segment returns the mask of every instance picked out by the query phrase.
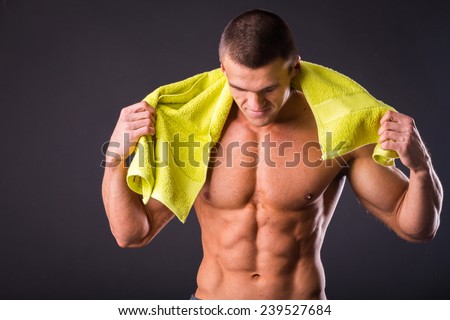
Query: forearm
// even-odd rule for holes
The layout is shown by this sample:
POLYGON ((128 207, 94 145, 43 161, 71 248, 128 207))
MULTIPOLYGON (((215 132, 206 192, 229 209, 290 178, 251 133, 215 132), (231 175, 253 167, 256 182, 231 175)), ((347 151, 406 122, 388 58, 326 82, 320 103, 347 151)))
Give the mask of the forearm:
POLYGON ((102 194, 106 212, 110 224, 111 230, 119 246, 126 247, 141 246, 145 238, 149 233, 150 229, 150 222, 146 209, 141 200, 134 192, 130 190, 126 184, 126 177, 127 169, 121 163, 110 167, 105 167, 102 189, 102 194))
POLYGON ((400 230, 413 240, 420 241, 424 241, 432 239, 436 233, 440 222, 440 214, 442 206, 443 192, 441 184, 432 166, 431 161, 425 168, 419 171, 415 171, 411 170, 409 186, 405 194, 398 213, 398 219, 400 230))

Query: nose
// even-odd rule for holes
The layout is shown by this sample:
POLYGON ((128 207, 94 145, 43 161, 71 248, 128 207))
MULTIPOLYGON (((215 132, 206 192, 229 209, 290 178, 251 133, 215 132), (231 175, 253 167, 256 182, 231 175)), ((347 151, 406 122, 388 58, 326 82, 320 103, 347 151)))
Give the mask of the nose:
POLYGON ((247 101, 247 108, 253 111, 260 111, 264 109, 265 107, 265 99, 263 95, 256 93, 250 93, 248 98, 247 101))

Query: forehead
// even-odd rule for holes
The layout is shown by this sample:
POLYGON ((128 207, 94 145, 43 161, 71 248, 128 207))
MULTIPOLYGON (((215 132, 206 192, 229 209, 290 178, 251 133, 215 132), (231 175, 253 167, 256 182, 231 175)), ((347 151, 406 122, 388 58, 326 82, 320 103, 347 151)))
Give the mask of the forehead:
POLYGON ((264 88, 277 84, 284 83, 284 79, 289 81, 289 63, 280 58, 275 60, 267 65, 257 69, 252 69, 244 66, 233 61, 226 56, 222 61, 222 67, 228 79, 229 83, 235 86, 246 89, 250 91, 258 91, 264 88))

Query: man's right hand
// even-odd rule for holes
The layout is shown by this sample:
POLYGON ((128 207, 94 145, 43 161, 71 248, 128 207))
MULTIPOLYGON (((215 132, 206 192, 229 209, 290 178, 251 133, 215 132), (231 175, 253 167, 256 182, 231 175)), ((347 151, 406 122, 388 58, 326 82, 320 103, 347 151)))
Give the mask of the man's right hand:
POLYGON ((115 127, 108 146, 106 158, 106 163, 114 163, 126 159, 133 152, 140 137, 146 135, 155 135, 155 109, 144 101, 137 103, 129 106, 122 109, 117 123, 115 127))
POLYGON ((156 235, 175 215, 163 204, 152 197, 145 206, 141 197, 128 187, 126 177, 128 169, 123 165, 118 165, 118 161, 123 161, 133 152, 140 137, 155 134, 155 109, 144 102, 140 102, 122 109, 108 146, 104 175, 102 185, 102 197, 112 233, 120 247, 142 247, 151 241, 156 235))

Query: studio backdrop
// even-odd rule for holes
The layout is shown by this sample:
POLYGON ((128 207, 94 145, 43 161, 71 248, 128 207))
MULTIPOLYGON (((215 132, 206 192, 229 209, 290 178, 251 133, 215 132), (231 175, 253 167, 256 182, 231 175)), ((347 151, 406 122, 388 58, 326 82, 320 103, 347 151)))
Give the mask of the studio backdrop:
MULTIPOLYGON (((1 134, 0 189, 0 299, 187 299, 196 289, 196 272, 202 258, 201 235, 194 211, 184 225, 174 218, 149 246, 139 249, 120 249, 112 237, 101 198, 103 148, 110 136, 122 108, 139 101, 155 88, 219 66, 217 50, 220 34, 228 21, 244 10, 262 8, 274 11, 287 21, 295 34, 299 53, 304 60, 326 65, 355 79, 377 98, 413 117, 432 156, 435 168, 445 188, 449 181, 448 151, 450 48, 450 4, 444 1, 331 1, 235 1, 53 0, 2 0, 0 4, 0 125, 1 134)), ((322 252, 327 281, 326 292, 329 299, 450 299, 450 232, 447 198, 444 204, 440 230, 432 243, 410 244, 400 239, 362 208, 347 185, 326 235, 322 252)))

